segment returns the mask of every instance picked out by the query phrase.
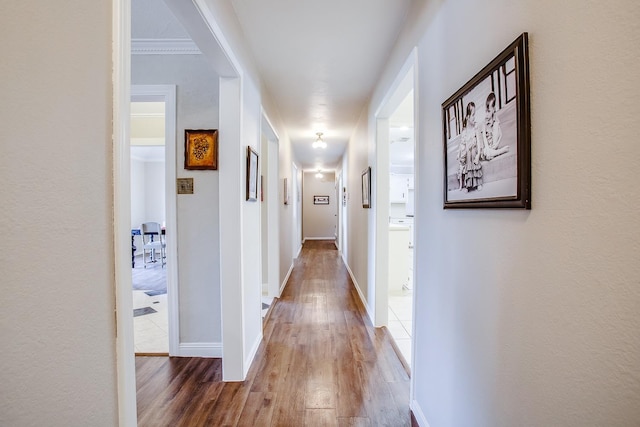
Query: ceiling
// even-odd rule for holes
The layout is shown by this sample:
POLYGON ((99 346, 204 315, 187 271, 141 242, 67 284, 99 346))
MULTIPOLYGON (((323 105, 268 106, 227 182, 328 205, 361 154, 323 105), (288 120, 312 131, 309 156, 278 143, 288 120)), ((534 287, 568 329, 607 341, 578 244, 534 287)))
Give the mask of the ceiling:
MULTIPOLYGON (((405 19, 411 0, 297 0, 223 0, 231 3, 266 89, 272 95, 293 147, 294 158, 303 169, 335 169, 378 80, 405 19), (314 150, 311 146, 321 131, 328 148, 314 150)), ((132 38, 183 38, 186 32, 167 12, 168 8, 156 0, 133 0, 132 5, 132 38)))

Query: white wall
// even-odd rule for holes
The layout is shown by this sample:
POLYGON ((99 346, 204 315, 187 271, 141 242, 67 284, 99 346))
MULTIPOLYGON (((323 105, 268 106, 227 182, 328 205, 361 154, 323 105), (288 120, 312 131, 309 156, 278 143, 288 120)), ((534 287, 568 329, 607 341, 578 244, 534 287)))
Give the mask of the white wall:
POLYGON ((131 228, 138 228, 145 220, 146 211, 144 198, 145 190, 145 162, 131 157, 131 173, 130 177, 131 191, 131 228))
MULTIPOLYGON (((245 363, 246 370, 262 336, 261 299, 261 270, 260 266, 261 254, 261 211, 258 193, 258 201, 245 201, 242 208, 243 270, 244 289, 243 296, 243 303, 245 327, 244 335, 245 363)), ((243 87, 243 112, 242 122, 243 142, 247 142, 255 150, 260 154, 261 150, 261 134, 260 129, 261 117, 260 95, 256 87, 249 80, 245 80, 243 87)), ((246 177, 247 162, 243 161, 242 177, 246 177)), ((242 152, 246 154, 246 147, 242 145, 242 152)), ((258 179, 262 171, 258 170, 258 179)))
POLYGON ((0 360, 0 426, 64 426, 81 425, 112 426, 118 423, 115 352, 112 151, 111 3, 107 2, 67 2, 54 4, 47 1, 28 0, 3 4, 0 43, 4 58, 0 64, 2 102, 0 106, 0 178, 0 218, 0 263, 2 295, 0 300, 0 338, 3 344, 0 360))
MULTIPOLYGON (((432 427, 453 426, 573 425, 588 426, 636 426, 640 418, 640 338, 640 297, 638 252, 640 218, 633 206, 640 197, 639 187, 633 184, 638 162, 636 103, 640 96, 638 42, 640 38, 640 4, 634 0, 617 1, 614 5, 576 1, 453 0, 430 2, 413 11, 370 105, 377 106, 413 45, 418 44, 419 106, 416 176, 416 277, 415 348, 413 369, 414 411, 432 427), (441 104, 522 32, 530 32, 532 153, 532 211, 442 210, 442 163, 441 104)), ((350 234, 350 243, 358 251, 365 250, 357 234, 350 234)))
MULTIPOLYGON (((145 222, 157 222, 162 225, 166 221, 165 198, 165 166, 164 162, 151 162, 141 160, 131 157, 131 173, 130 177, 131 189, 131 229, 140 228, 141 224, 145 222)), ((142 244, 141 236, 135 236, 135 243, 140 249, 142 244)))
MULTIPOLYGON (((362 203, 362 191, 361 184, 362 172, 372 164, 369 158, 369 138, 367 116, 363 113, 347 147, 343 161, 346 179, 346 185, 348 196, 346 222, 347 247, 344 253, 344 259, 352 274, 352 278, 369 312, 374 306, 372 298, 373 292, 370 292, 368 284, 370 275, 369 268, 369 246, 373 244, 373 226, 372 215, 373 209, 364 209, 362 203)), ((375 174, 375 167, 371 172, 375 174)))
MULTIPOLYGON (((194 195, 177 195, 177 230, 179 290, 180 343, 221 343, 221 319, 219 247, 218 171, 184 170, 184 129, 218 129, 218 78, 202 55, 133 55, 132 60, 132 84, 175 84, 177 96, 176 156, 177 178, 190 177, 194 179, 194 195)), ((167 144, 171 142, 167 137, 167 144)))
POLYGON ((323 172, 323 178, 320 179, 316 178, 316 172, 303 172, 302 210, 303 214, 302 221, 304 239, 333 239, 336 232, 337 214, 335 183, 335 173, 323 172), (314 204, 314 195, 329 196, 329 205, 318 205, 314 204))
POLYGON ((145 206, 145 222, 156 222, 162 225, 166 222, 165 195, 165 162, 145 162, 145 192, 144 196, 145 206))

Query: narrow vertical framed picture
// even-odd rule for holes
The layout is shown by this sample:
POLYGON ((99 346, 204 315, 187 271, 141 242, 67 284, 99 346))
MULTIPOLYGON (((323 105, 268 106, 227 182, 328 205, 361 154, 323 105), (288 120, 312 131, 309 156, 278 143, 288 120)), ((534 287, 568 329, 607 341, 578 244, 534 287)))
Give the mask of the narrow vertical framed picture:
POLYGON ((363 208, 371 208, 371 167, 367 167, 362 173, 361 179, 362 191, 362 204, 363 208))
POLYGON ((284 205, 288 205, 289 203, 288 181, 288 179, 286 178, 284 178, 283 191, 283 195, 284 205))
POLYGON ((531 209, 531 169, 528 40, 527 33, 523 33, 476 75, 442 104, 444 152, 444 208, 508 208, 531 209))
POLYGON ((211 129, 207 130, 203 129, 197 130, 185 129, 185 156, 184 169, 189 170, 218 170, 218 129, 211 129))
POLYGON ((246 201, 257 201, 258 195, 258 153, 249 146, 247 148, 246 182, 246 201))

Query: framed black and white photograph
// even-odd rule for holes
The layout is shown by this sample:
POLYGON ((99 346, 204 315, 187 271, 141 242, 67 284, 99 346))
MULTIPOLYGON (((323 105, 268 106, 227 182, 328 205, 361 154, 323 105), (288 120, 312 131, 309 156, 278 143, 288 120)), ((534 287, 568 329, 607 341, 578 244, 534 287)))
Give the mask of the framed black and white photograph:
POLYGON ((371 167, 367 167, 362 173, 361 183, 362 185, 362 202, 363 208, 371 208, 371 167))
POLYGON ((258 193, 258 155, 256 151, 251 148, 251 146, 247 146, 247 151, 246 190, 246 201, 257 201, 258 193))
POLYGON ((461 88, 442 104, 444 152, 444 208, 512 208, 531 209, 531 191, 529 85, 528 42, 527 32, 523 34, 461 88))
POLYGON ((315 195, 313 199, 314 206, 315 205, 329 205, 329 196, 319 196, 315 195))

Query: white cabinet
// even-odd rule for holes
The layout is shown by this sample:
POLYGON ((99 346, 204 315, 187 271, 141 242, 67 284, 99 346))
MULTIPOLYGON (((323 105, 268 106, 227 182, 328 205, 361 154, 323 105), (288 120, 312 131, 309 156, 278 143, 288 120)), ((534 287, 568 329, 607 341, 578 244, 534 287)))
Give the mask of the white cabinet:
POLYGON ((388 291, 393 294, 401 293, 403 286, 408 285, 409 269, 409 246, 408 246, 410 231, 407 225, 389 224, 389 262, 388 291))
POLYGON ((407 196, 407 190, 408 190, 406 178, 405 179, 402 175, 392 174, 390 176, 390 188, 389 197, 390 203, 405 203, 407 196))
POLYGON ((409 249, 413 247, 414 235, 413 228, 414 222, 413 218, 390 218, 390 224, 396 226, 405 226, 409 227, 408 245, 409 249))
POLYGON ((391 173, 390 176, 390 190, 389 197, 390 203, 406 203, 408 199, 408 190, 414 188, 414 180, 412 174, 395 174, 391 173))

